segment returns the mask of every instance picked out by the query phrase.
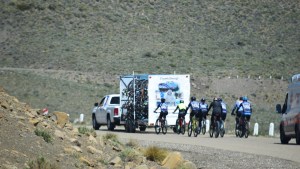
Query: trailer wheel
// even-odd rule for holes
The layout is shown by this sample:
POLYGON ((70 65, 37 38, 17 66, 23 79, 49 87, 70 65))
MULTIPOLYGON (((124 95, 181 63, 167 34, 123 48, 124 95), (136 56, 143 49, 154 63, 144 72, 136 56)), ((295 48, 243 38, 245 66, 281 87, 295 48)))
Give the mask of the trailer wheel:
POLYGON ((146 132, 146 126, 141 126, 139 127, 140 131, 144 132, 145 130, 146 132))
POLYGON ((131 133, 135 133, 136 131, 134 123, 132 120, 129 120, 129 132, 131 133))

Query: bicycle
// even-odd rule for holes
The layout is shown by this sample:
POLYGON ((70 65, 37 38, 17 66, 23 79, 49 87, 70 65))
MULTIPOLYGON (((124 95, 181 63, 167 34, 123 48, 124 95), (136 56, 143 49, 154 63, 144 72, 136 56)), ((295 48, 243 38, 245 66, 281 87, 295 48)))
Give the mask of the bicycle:
POLYGON ((218 138, 220 133, 220 126, 221 126, 220 122, 221 124, 220 119, 220 114, 218 113, 213 117, 214 119, 214 123, 211 124, 210 127, 209 133, 211 138, 212 138, 214 134, 215 138, 218 138))
POLYGON ((249 129, 249 124, 247 120, 246 121, 245 117, 240 117, 239 123, 238 126, 238 131, 237 129, 238 133, 238 135, 241 139, 244 135, 246 139, 247 138, 248 138, 250 132, 249 129))
POLYGON ((189 138, 192 134, 193 133, 194 133, 194 137, 198 137, 197 136, 200 132, 201 129, 199 129, 199 122, 198 120, 194 115, 190 121, 189 120, 188 127, 188 134, 189 138))
POLYGON ((201 131, 204 136, 206 132, 206 120, 203 116, 202 118, 201 123, 201 131))
MULTIPOLYGON (((159 134, 161 130, 163 134, 166 134, 167 132, 167 121, 164 116, 160 119, 158 118, 155 123, 155 130, 156 134, 159 134)), ((159 112, 155 112, 153 113, 157 113, 159 112)))
POLYGON ((179 134, 181 133, 183 136, 185 133, 185 127, 186 129, 185 118, 183 117, 181 117, 177 119, 176 122, 176 127, 175 125, 176 129, 176 133, 179 134))

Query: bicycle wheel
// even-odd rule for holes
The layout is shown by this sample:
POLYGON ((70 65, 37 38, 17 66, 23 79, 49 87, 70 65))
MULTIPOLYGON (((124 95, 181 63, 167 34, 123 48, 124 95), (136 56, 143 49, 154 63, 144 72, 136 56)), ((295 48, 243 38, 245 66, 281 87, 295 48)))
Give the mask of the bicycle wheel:
POLYGON ((248 138, 249 134, 249 126, 248 122, 246 122, 245 129, 245 138, 248 138))
POLYGON ((225 123, 221 122, 220 132, 220 136, 223 137, 224 137, 225 131, 224 124, 225 123))
POLYGON ((167 122, 168 121, 164 120, 161 125, 163 135, 164 134, 168 133, 167 132, 167 122))
POLYGON ((215 133, 215 138, 218 138, 220 130, 220 126, 219 121, 216 121, 215 124, 215 128, 214 135, 215 133))
POLYGON ((186 123, 185 125, 185 120, 183 120, 181 128, 181 134, 184 135, 185 133, 186 123))
POLYGON ((235 124, 235 133, 236 137, 239 137, 239 125, 237 124, 235 124))
POLYGON ((202 126, 201 131, 202 129, 202 134, 205 135, 206 131, 206 123, 204 118, 202 121, 202 126))
POLYGON ((192 133, 192 121, 190 120, 188 124, 188 136, 190 137, 192 133))
POLYGON ((238 134, 241 139, 244 135, 244 131, 245 133, 244 129, 244 125, 239 125, 239 130, 238 128, 239 133, 240 134, 238 134))
POLYGON ((178 118, 176 121, 176 126, 175 124, 176 129, 176 133, 179 134, 180 134, 180 129, 181 131, 180 127, 180 123, 178 118))
POLYGON ((194 136, 194 137, 198 137, 197 136, 199 132, 198 129, 199 131, 198 127, 199 125, 198 124, 198 120, 196 120, 196 122, 194 124, 192 128, 193 128, 194 136))
POLYGON ((155 130, 156 134, 159 134, 161 129, 159 119, 157 119, 155 125, 155 130))
POLYGON ((214 133, 214 129, 213 125, 210 125, 209 134, 212 139, 214 133))

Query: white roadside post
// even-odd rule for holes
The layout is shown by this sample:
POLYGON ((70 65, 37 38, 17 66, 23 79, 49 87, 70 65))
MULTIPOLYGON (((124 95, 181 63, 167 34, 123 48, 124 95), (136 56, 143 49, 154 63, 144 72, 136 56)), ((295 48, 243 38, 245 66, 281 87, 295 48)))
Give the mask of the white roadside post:
POLYGON ((82 123, 84 119, 84 114, 80 114, 79 122, 82 123))
POLYGON ((274 123, 270 123, 269 130, 269 136, 274 136, 274 123))
POLYGON ((210 127, 210 122, 207 118, 206 123, 206 132, 208 132, 210 127))
POLYGON ((254 130, 253 135, 256 136, 258 135, 259 127, 258 123, 255 123, 254 128, 254 130))

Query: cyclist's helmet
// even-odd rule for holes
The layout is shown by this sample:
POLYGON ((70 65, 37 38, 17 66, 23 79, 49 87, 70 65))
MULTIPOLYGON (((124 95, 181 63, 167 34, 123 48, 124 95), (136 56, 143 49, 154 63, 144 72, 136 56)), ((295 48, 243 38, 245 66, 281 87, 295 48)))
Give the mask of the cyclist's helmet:
POLYGON ((216 97, 212 100, 214 101, 218 101, 217 97, 216 97))
POLYGON ((202 97, 201 102, 205 102, 205 98, 203 98, 202 97))
POLYGON ((161 103, 165 103, 165 98, 162 98, 161 101, 161 103))
POLYGON ((191 99, 193 101, 197 100, 196 99, 196 97, 192 96, 191 99))
POLYGON ((184 100, 180 100, 180 103, 184 103, 184 100))
POLYGON ((218 101, 222 102, 222 98, 218 98, 218 101))
POLYGON ((245 95, 243 98, 243 101, 248 101, 248 99, 245 95))
POLYGON ((242 95, 239 99, 239 100, 243 100, 243 99, 242 95))

